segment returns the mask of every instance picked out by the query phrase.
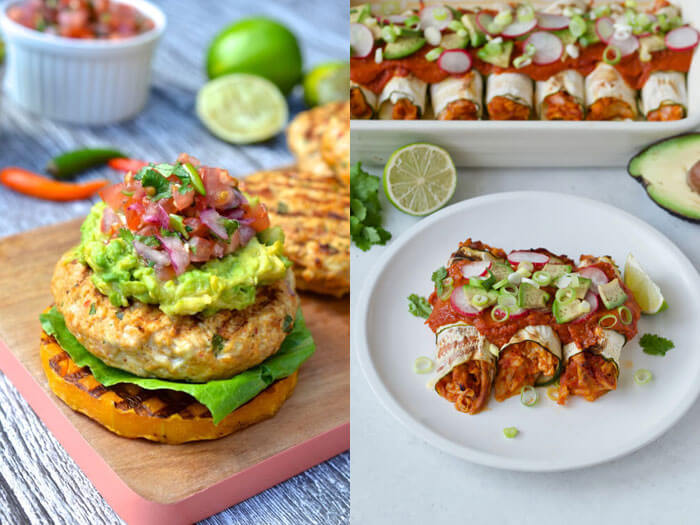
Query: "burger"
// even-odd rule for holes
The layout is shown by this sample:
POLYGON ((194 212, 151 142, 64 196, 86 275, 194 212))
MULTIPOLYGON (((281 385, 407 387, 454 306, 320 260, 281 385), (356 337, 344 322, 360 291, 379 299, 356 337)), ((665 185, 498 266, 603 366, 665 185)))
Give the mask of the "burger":
POLYGON ((51 283, 54 304, 40 316, 42 327, 40 355, 50 388, 65 403, 120 436, 174 444, 219 438, 275 415, 295 388, 299 366, 314 353, 315 345, 302 317, 289 260, 284 256, 284 233, 271 225, 265 206, 239 190, 238 181, 223 169, 203 166, 196 158, 183 154, 172 164, 149 164, 138 171, 127 173, 123 182, 104 189, 81 227, 81 242, 58 260, 51 283))

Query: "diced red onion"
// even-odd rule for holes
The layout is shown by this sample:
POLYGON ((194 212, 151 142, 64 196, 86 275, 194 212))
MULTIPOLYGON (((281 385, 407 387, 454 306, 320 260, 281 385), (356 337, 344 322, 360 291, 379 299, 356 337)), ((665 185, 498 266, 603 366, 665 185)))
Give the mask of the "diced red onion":
POLYGON ((144 217, 144 222, 151 224, 155 224, 159 225, 162 229, 169 229, 170 223, 170 219, 168 214, 160 204, 156 204, 150 203, 144 217))
POLYGON ((237 232, 240 236, 240 242, 243 247, 254 237, 256 233, 254 229, 249 226, 244 224, 240 224, 237 232))
POLYGON ((178 237, 172 236, 165 236, 157 235, 158 239, 160 240, 168 254, 171 263, 176 274, 179 275, 183 273, 189 264, 190 260, 189 252, 185 247, 182 241, 178 237))
POLYGON ((100 225, 101 232, 106 234, 110 232, 114 225, 122 226, 121 220, 117 214, 108 206, 106 206, 103 213, 100 225))
POLYGON ((224 218, 215 210, 211 208, 205 210, 200 213, 200 218, 203 223, 215 234, 222 239, 228 239, 228 235, 226 230, 220 221, 224 218))
POLYGON ((137 240, 136 239, 133 243, 134 248, 138 254, 148 261, 152 262, 158 266, 166 266, 170 264, 170 258, 168 254, 155 248, 147 246, 147 245, 137 240))

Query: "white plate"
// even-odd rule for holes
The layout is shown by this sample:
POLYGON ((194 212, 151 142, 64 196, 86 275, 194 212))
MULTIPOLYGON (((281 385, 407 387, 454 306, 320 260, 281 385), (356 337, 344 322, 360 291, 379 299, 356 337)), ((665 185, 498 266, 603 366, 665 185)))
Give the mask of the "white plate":
POLYGON ((447 453, 489 466, 526 471, 552 471, 578 468, 605 462, 631 452, 653 441, 677 422, 695 400, 700 390, 700 276, 685 256, 668 239, 639 219, 608 205, 570 195, 541 192, 513 192, 479 197, 454 205, 417 224, 392 243, 369 275, 353 316, 353 346, 372 389, 387 409, 414 433, 447 453), (638 326, 640 334, 651 332, 670 338, 677 346, 664 357, 645 355, 638 345, 639 336, 624 346, 618 389, 591 403, 574 397, 565 408, 557 405, 539 388, 540 400, 532 409, 522 406, 517 397, 500 404, 491 398, 488 410, 475 416, 458 413, 454 406, 426 388, 427 376, 413 373, 413 360, 420 355, 435 356, 434 334, 421 321, 407 312, 407 296, 411 293, 428 295, 432 288, 431 273, 446 262, 459 243, 469 237, 506 250, 544 247, 577 260, 580 254, 611 255, 621 267, 630 251, 663 289, 670 309, 656 316, 643 316, 638 326), (637 368, 649 368, 655 379, 645 386, 635 385, 632 375, 637 368), (502 428, 516 426, 522 433, 515 439, 505 439, 502 428))

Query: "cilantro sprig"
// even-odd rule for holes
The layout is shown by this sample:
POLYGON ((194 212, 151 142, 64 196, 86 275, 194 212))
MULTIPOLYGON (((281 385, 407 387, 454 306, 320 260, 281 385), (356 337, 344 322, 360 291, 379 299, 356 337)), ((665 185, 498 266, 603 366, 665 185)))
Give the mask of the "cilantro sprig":
POLYGON ((408 306, 409 313, 410 313, 417 317, 421 317, 427 319, 432 312, 432 307, 429 303, 425 297, 420 296, 416 294, 410 294, 408 298, 409 305, 408 306))
POLYGON ((359 161, 351 169, 351 208, 350 227, 352 240, 360 250, 367 251, 374 245, 384 245, 391 238, 391 234, 382 227, 382 212, 378 194, 379 178, 363 171, 359 161))
POLYGON ((441 267, 432 273, 431 279, 434 283, 436 288, 436 292, 438 296, 442 296, 444 289, 444 280, 448 275, 447 271, 445 267, 441 267))
POLYGON ((138 172, 134 176, 135 179, 140 181, 143 187, 153 187, 156 193, 150 198, 154 201, 172 197, 171 184, 169 180, 163 175, 158 167, 163 166, 173 167, 169 165, 159 165, 155 167, 150 165, 144 167, 138 172))
POLYGON ((656 355, 665 356, 667 352, 675 347, 674 343, 670 340, 655 334, 647 333, 640 338, 640 345, 645 353, 652 355, 656 355))

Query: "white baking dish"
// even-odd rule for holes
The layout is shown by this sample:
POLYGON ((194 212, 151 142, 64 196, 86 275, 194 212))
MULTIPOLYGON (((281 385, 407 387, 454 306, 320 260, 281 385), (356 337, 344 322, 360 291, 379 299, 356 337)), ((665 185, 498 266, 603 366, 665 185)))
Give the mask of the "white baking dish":
MULTIPOLYGON (((630 122, 504 121, 444 121, 428 120, 406 121, 378 120, 351 120, 351 148, 353 160, 374 164, 384 164, 396 148, 414 142, 424 141, 446 147, 458 166, 526 167, 587 166, 621 166, 626 164, 631 156, 646 145, 662 138, 692 130, 700 126, 700 53, 696 52, 688 76, 688 116, 684 119, 672 122, 654 122, 638 121, 630 122)), ((696 28, 700 28, 700 0, 673 0, 682 10, 684 19, 696 28)), ((478 4, 487 5, 490 0, 481 0, 478 4)), ((445 0, 430 3, 446 4, 445 0)), ((453 2, 458 5, 474 3, 453 2)))
POLYGON ((5 10, 17 0, 0 3, 0 29, 6 44, 6 65, 4 89, 9 98, 24 109, 48 118, 78 124, 108 124, 135 116, 144 106, 148 96, 151 74, 151 64, 156 45, 165 28, 165 15, 158 7, 143 0, 118 0, 134 7, 154 21, 154 28, 142 34, 119 40, 75 39, 61 37, 29 29, 8 18, 5 10))

